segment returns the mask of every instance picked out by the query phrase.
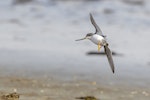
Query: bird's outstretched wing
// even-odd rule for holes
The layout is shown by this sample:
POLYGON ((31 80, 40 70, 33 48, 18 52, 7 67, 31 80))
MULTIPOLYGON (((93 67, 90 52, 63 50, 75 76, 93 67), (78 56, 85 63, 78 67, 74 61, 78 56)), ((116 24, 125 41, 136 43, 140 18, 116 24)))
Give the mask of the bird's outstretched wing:
POLYGON ((95 34, 100 34, 98 35, 104 36, 101 30, 97 24, 96 23, 91 13, 90 14, 90 18, 91 22, 95 28, 96 30, 95 34))
POLYGON ((114 63, 112 58, 112 54, 109 48, 107 47, 109 46, 104 46, 105 52, 107 56, 109 64, 111 68, 113 73, 115 72, 114 63))

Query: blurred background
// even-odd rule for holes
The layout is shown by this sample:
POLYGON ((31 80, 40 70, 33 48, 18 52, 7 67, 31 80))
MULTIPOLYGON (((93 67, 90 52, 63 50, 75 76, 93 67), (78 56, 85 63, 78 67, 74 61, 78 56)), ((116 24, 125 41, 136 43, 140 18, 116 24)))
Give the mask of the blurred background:
MULTIPOLYGON (((95 79, 100 82, 112 85, 123 84, 127 84, 144 87, 150 88, 150 49, 149 45, 150 41, 150 0, 2 0, 0 3, 0 13, 1 11, 0 20, 0 65, 1 75, 22 75, 26 76, 47 75, 52 75, 60 77, 63 79, 71 79, 75 77, 86 79, 95 79), (84 37, 87 33, 96 31, 90 21, 89 13, 92 13, 95 20, 102 30, 105 35, 107 35, 107 39, 110 44, 111 50, 117 54, 113 56, 116 71, 115 74, 112 73, 105 55, 88 55, 88 52, 97 52, 97 46, 88 40, 77 42, 74 40, 84 37)), ((103 49, 100 51, 103 52, 103 49)))

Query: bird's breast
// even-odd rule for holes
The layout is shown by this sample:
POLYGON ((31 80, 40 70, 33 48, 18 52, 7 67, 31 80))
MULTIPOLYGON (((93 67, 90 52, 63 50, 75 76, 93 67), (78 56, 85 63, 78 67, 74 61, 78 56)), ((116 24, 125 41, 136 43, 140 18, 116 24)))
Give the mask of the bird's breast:
POLYGON ((99 35, 96 34, 92 36, 90 40, 94 43, 98 45, 100 43, 102 45, 103 45, 103 41, 105 41, 104 37, 103 37, 99 35))

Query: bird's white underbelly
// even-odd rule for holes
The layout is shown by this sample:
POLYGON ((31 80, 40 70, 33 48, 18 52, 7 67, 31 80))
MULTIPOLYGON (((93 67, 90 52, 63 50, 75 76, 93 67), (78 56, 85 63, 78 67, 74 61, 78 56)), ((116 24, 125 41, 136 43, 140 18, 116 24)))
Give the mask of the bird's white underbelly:
POLYGON ((92 36, 90 40, 94 43, 98 45, 100 43, 102 46, 103 44, 104 39, 105 41, 104 37, 103 37, 99 35, 96 34, 92 36))

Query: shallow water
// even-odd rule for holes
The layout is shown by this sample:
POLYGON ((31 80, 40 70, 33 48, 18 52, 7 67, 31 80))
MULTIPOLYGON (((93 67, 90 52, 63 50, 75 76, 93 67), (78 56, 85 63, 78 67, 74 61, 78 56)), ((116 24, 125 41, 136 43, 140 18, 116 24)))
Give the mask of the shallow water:
POLYGON ((150 49, 148 45, 150 42, 149 36, 150 28, 149 30, 150 22, 150 2, 145 0, 143 5, 135 5, 126 3, 119 0, 111 1, 87 1, 89 2, 81 1, 76 2, 72 1, 56 1, 50 2, 46 1, 33 2, 25 4, 12 5, 12 0, 6 0, 0 3, 0 10, 1 14, 0 19, 0 64, 1 66, 9 69, 7 74, 14 73, 15 69, 25 70, 25 71, 33 74, 34 71, 40 74, 53 74, 57 76, 61 76, 63 78, 71 78, 75 76, 78 77, 94 79, 100 79, 100 81, 104 81, 111 84, 124 83, 128 82, 134 85, 150 87, 147 85, 150 83, 149 79, 150 65, 150 53, 150 49), (94 28, 91 24, 89 18, 89 12, 92 13, 97 23, 101 28, 104 34, 106 34, 112 51, 122 54, 122 56, 113 56, 115 64, 116 70, 115 74, 113 75, 109 67, 106 56, 90 56, 86 55, 87 52, 92 51, 97 51, 97 48, 94 44, 87 40, 87 41, 76 42, 75 40, 79 38, 83 37, 89 32, 95 32, 94 28))

